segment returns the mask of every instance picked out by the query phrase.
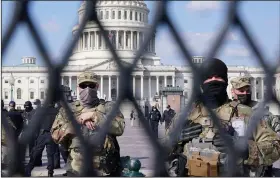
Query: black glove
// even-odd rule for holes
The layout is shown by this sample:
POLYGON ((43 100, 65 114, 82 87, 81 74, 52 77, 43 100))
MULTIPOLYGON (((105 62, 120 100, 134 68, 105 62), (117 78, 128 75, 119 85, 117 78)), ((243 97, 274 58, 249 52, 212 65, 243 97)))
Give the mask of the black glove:
MULTIPOLYGON (((244 147, 240 145, 242 142, 246 142, 245 138, 243 137, 236 137, 229 134, 226 134, 225 136, 228 141, 239 151, 241 155, 239 155, 240 156, 244 159, 247 159, 249 154, 248 145, 245 149, 244 147), (241 148, 241 146, 242 147, 242 151, 241 148)), ((219 133, 216 133, 213 139, 213 144, 217 149, 219 152, 226 153, 227 151, 227 147, 225 142, 221 137, 219 133)))
POLYGON ((200 137, 199 136, 202 132, 202 125, 198 123, 194 123, 190 121, 189 120, 185 127, 182 131, 180 137, 180 141, 188 142, 192 140, 194 138, 200 137))

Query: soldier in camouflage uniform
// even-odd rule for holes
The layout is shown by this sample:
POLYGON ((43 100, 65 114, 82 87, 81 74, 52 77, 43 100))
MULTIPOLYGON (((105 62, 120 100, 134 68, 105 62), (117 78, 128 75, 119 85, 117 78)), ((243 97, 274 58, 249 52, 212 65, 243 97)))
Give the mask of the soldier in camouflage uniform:
MULTIPOLYGON (((193 108, 174 147, 170 154, 170 164, 169 171, 170 175, 207 177, 212 176, 223 176, 226 172, 227 149, 223 139, 221 139, 219 131, 213 126, 213 122, 206 108, 201 101, 197 101, 193 106, 193 108)), ((229 100, 226 89, 228 85, 227 66, 221 60, 214 58, 214 59, 203 62, 201 66, 201 71, 206 71, 203 76, 203 83, 201 83, 202 94, 200 99, 203 99, 208 102, 211 110, 215 112, 220 119, 222 125, 227 134, 225 136, 234 146, 245 134, 245 130, 253 110, 250 107, 243 105, 238 102, 229 100), (209 65, 209 70, 205 69, 209 65)), ((261 176, 262 173, 259 174, 258 169, 261 166, 266 166, 270 165, 280 157, 280 139, 278 135, 268 127, 266 122, 261 121, 248 141, 248 146, 241 156, 241 161, 236 164, 240 167, 239 172, 235 172, 237 176, 261 176)), ((180 115, 176 114, 167 132, 167 139, 173 131, 180 115)))
MULTIPOLYGON (((108 102, 104 104, 100 104, 97 94, 98 86, 97 76, 91 72, 84 72, 78 76, 78 81, 80 101, 76 101, 69 104, 77 121, 81 126, 81 130, 84 136, 90 140, 94 137, 102 125, 106 118, 105 117, 106 112, 109 112, 112 102, 108 102)), ((118 143, 116 137, 122 135, 124 131, 125 125, 123 114, 119 113, 112 121, 110 128, 103 143, 96 148, 93 159, 94 165, 93 167, 101 176, 105 175, 116 176, 120 176, 120 156, 118 143)), ((74 132, 72 125, 68 119, 64 108, 61 108, 52 127, 51 133, 53 138, 56 143, 64 145, 70 152, 67 163, 67 176, 75 176, 80 175, 82 163, 83 161, 80 142, 74 132)))
MULTIPOLYGON (((238 101, 242 104, 252 107, 253 111, 254 110, 258 107, 258 102, 256 101, 251 100, 250 81, 248 77, 236 77, 231 80, 232 90, 233 100, 238 101)), ((268 107, 267 106, 266 111, 264 118, 268 123, 268 124, 275 132, 279 132, 280 130, 280 116, 274 115, 273 116, 271 112, 270 114, 268 107)))

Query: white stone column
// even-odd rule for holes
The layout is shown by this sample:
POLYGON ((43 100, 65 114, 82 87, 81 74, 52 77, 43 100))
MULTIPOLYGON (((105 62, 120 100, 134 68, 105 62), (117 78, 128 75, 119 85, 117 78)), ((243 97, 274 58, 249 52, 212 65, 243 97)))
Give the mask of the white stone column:
POLYGON ((116 78, 117 82, 116 80, 117 84, 117 88, 116 86, 117 90, 116 88, 117 92, 117 99, 119 96, 119 76, 117 74, 116 78))
POLYGON ((116 31, 116 49, 120 48, 118 47, 119 45, 119 31, 116 31))
POLYGON ((257 100, 257 78, 254 78, 254 100, 258 101, 257 100))
POLYGON ((99 76, 101 77, 100 86, 100 94, 103 100, 104 99, 103 95, 104 97, 103 90, 103 75, 99 76))
POLYGON ((135 76, 133 74, 133 97, 135 97, 135 76))
POLYGON ((98 35, 97 31, 95 31, 96 41, 96 45, 95 43, 96 49, 98 49, 99 45, 98 35))
POLYGON ((164 87, 167 87, 167 76, 164 76, 164 87))
POLYGON ((71 91, 72 89, 72 76, 69 76, 69 85, 71 91))
POLYGON ((159 96, 159 76, 156 76, 156 91, 159 96))
POLYGON ((261 81, 261 97, 263 101, 264 98, 264 78, 262 76, 261 81))
POLYGON ((176 87, 175 84, 175 76, 172 76, 172 86, 175 87, 176 87))
POLYGON ((88 33, 88 46, 87 50, 90 50, 91 47, 90 46, 91 38, 90 40, 91 35, 89 31, 88 33))
POLYGON ((151 76, 149 76, 149 85, 148 83, 149 87, 149 102, 151 99, 151 76))
POLYGON ((124 31, 124 32, 123 36, 124 34, 123 39, 124 43, 123 44, 123 49, 126 49, 126 31, 124 31))
POLYGON ((141 75, 141 100, 143 100, 143 92, 144 86, 143 79, 143 75, 141 75))
POLYGON ((83 41, 82 48, 84 51, 85 47, 85 33, 83 33, 83 41))
POLYGON ((137 30, 137 44, 136 42, 137 46, 137 50, 139 50, 139 32, 137 30))
POLYGON ((131 51, 133 48, 133 31, 131 31, 131 40, 130 38, 131 42, 131 51))
POLYGON ((109 74, 108 78, 109 76, 109 90, 108 95, 109 93, 108 100, 111 101, 111 76, 109 74))
POLYGON ((61 85, 64 85, 64 76, 61 76, 61 85))

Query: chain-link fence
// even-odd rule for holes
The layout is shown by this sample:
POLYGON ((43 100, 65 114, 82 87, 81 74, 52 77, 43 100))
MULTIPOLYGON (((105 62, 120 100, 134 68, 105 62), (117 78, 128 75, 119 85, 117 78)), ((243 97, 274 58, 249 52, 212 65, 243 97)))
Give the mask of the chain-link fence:
MULTIPOLYGON (((129 66, 124 66, 106 35, 104 28, 99 21, 95 10, 96 6, 96 1, 87 1, 85 15, 72 39, 68 42, 68 46, 62 56, 62 62, 58 64, 54 64, 50 59, 50 53, 47 49, 36 27, 29 10, 31 2, 26 1, 15 2, 15 7, 13 11, 13 16, 8 27, 7 33, 4 35, 2 43, 2 51, 4 55, 7 48, 11 41, 17 27, 21 24, 26 24, 30 32, 38 50, 42 56, 47 66, 49 79, 48 94, 46 100, 46 106, 52 102, 56 102, 60 100, 67 113, 68 118, 71 122, 83 146, 83 154, 84 158, 82 176, 93 176, 97 174, 91 172, 92 168, 92 153, 90 149, 90 144, 84 139, 80 130, 78 124, 71 113, 66 100, 61 93, 60 86, 60 76, 63 69, 66 65, 79 38, 82 33, 87 21, 94 21, 98 26, 112 54, 114 60, 118 66, 120 73, 120 91, 119 96, 112 110, 108 115, 104 125, 108 126, 112 119, 117 113, 118 108, 122 102, 126 99, 131 101, 139 114, 139 117, 145 130, 150 137, 156 155, 154 162, 156 164, 154 176, 168 176, 164 161, 167 156, 167 152, 157 140, 150 130, 147 122, 145 122, 144 116, 133 95, 131 81, 133 69, 135 68, 140 57, 153 35, 157 27, 161 24, 166 24, 170 29, 172 35, 177 43, 185 58, 186 63, 188 63, 192 69, 194 80, 195 81, 192 88, 193 92, 189 102, 180 117, 178 122, 175 127, 176 133, 171 133, 171 138, 165 146, 170 147, 178 135, 190 109, 192 104, 200 95, 199 83, 201 82, 202 71, 199 71, 197 66, 192 63, 192 49, 184 43, 180 37, 176 27, 170 18, 170 14, 167 13, 168 5, 169 1, 156 1, 156 14, 150 30, 146 32, 145 39, 135 57, 133 63, 129 66)), ((274 75, 276 72, 276 67, 280 65, 280 58, 279 65, 272 67, 267 64, 263 54, 254 40, 247 26, 238 11, 241 2, 234 1, 228 3, 228 9, 225 16, 224 21, 217 36, 212 43, 208 55, 206 55, 206 61, 215 56, 220 48, 230 28, 239 28, 246 41, 254 54, 256 59, 261 65, 266 73, 267 89, 267 94, 265 98, 253 115, 250 124, 246 133, 247 138, 251 135, 264 111, 264 105, 270 101, 276 102, 280 108, 280 103, 275 96, 272 88, 274 75)), ((19 141, 15 140, 5 118, 2 113, 2 124, 7 132, 11 163, 10 161, 8 168, 8 175, 22 175, 24 170, 24 161, 25 157, 20 153, 31 140, 33 132, 40 124, 40 120, 46 114, 47 109, 43 108, 33 116, 33 122, 31 122, 19 141)), ((229 157, 231 164, 227 174, 230 176, 235 172, 236 155, 243 150, 238 150, 231 146, 229 142, 225 139, 224 134, 221 134, 227 145, 230 152, 229 157)), ((218 117, 212 110, 208 109, 215 126, 222 132, 221 126, 218 117)), ((104 136, 109 128, 104 127, 101 132, 100 138, 104 136)), ((247 143, 242 143, 241 148, 247 147, 247 143)), ((98 144, 100 139, 96 139, 94 144, 98 144)), ((207 107, 208 103, 202 101, 207 107)))

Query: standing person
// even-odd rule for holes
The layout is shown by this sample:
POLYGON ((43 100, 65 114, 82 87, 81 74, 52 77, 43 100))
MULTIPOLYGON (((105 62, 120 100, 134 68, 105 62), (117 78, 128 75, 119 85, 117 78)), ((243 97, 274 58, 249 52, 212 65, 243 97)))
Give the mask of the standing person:
POLYGON ((158 128, 159 122, 161 119, 161 115, 158 109, 154 106, 153 105, 151 112, 149 114, 149 120, 151 128, 154 133, 156 137, 157 139, 158 137, 158 128))
MULTIPOLYGON (((181 132, 171 153, 173 161, 171 166, 177 167, 173 173, 178 176, 196 176, 201 177, 218 176, 222 176, 230 170, 227 169, 227 158, 229 153, 226 142, 221 137, 220 132, 213 123, 210 113, 208 111, 209 108, 219 117, 224 133, 223 137, 226 137, 230 145, 228 146, 235 146, 244 138, 248 124, 253 112, 252 108, 235 101, 229 101, 227 93, 228 80, 227 73, 228 69, 224 62, 215 58, 203 62, 201 66, 201 71, 204 71, 201 84, 202 92, 198 101, 194 103, 193 108, 188 116, 181 132), (211 160, 206 160, 199 154, 203 152, 204 148, 209 148, 208 152, 212 151, 211 160), (208 104, 208 110, 201 100, 202 99, 208 104), (196 149, 198 151, 191 152, 192 149, 196 149), (177 164, 173 163, 177 159, 177 164), (178 157, 174 159, 173 155, 178 157), (207 167, 201 166, 206 164, 207 167), (184 156, 180 156, 181 152, 184 156)), ((270 166, 274 162, 280 158, 280 139, 275 132, 268 127, 267 123, 262 120, 253 132, 251 137, 247 138, 245 149, 240 155, 236 154, 238 161, 235 165, 239 167, 234 172, 235 176, 250 176, 254 173, 257 177, 266 175, 268 171, 262 167, 270 166)), ((167 141, 170 134, 176 132, 174 127, 178 124, 179 114, 177 114, 172 121, 167 132, 167 141)))
POLYGON ((46 117, 42 119, 42 123, 40 126, 40 130, 39 135, 36 141, 36 144, 33 149, 31 155, 28 165, 26 167, 26 172, 27 176, 31 176, 31 172, 35 166, 35 159, 40 155, 42 155, 42 153, 45 147, 46 147, 48 163, 47 167, 48 171, 48 177, 53 177, 54 169, 54 164, 55 144, 51 136, 50 130, 55 119, 57 112, 53 105, 51 105, 47 107, 47 113, 48 113, 46 117))
MULTIPOLYGON (((29 123, 30 123, 32 118, 35 113, 35 109, 33 107, 31 102, 30 101, 26 101, 24 105, 24 110, 22 114, 24 124, 24 128, 28 127, 29 123)), ((28 147, 29 151, 29 157, 31 154, 32 150, 36 143, 36 139, 37 139, 38 134, 35 130, 35 135, 34 133, 32 141, 29 143, 28 147)), ((34 160, 36 160, 35 162, 35 166, 42 166, 42 161, 40 155, 34 160)))
MULTIPOLYGON (((80 99, 69 104, 76 119, 80 125, 83 134, 89 141, 95 138, 95 136, 103 126, 102 124, 105 120, 106 113, 110 111, 110 105, 114 102, 105 102, 105 105, 100 103, 97 93, 98 87, 99 85, 97 77, 93 72, 84 72, 79 75, 77 80, 80 99)), ((94 163, 92 168, 98 172, 100 176, 104 175, 115 176, 120 176, 120 168, 121 164, 120 159, 119 146, 116 137, 123 135, 125 124, 123 115, 119 112, 116 117, 112 121, 111 126, 106 136, 99 145, 95 145, 98 149, 94 151, 93 163, 94 163)), ((72 128, 72 125, 68 119, 64 108, 61 108, 51 129, 52 137, 56 143, 61 144, 70 152, 67 162, 67 176, 73 177, 74 176, 79 176, 81 173, 83 158, 80 151, 81 147, 79 140, 72 128)))
POLYGON ((175 112, 173 109, 172 110, 169 104, 163 114, 163 116, 161 122, 165 122, 165 130, 167 130, 172 120, 176 113, 175 112))
MULTIPOLYGON (((8 153, 7 146, 7 138, 6 134, 5 127, 4 128, 2 123, 1 125, 1 165, 2 169, 4 169, 8 163, 8 158, 7 151, 8 153)), ((8 115, 8 111, 4 108, 4 103, 2 99, 1 102, 1 117, 4 117, 1 119, 5 119, 7 120, 9 125, 11 126, 13 132, 14 131, 15 133, 16 128, 12 121, 11 120, 8 115)))
POLYGON ((10 101, 9 106, 10 110, 9 108, 8 116, 13 123, 13 124, 16 128, 15 133, 15 137, 18 137, 20 134, 23 128, 23 119, 20 112, 16 109, 15 110, 16 106, 16 103, 14 101, 10 101))
POLYGON ((135 115, 134 110, 132 110, 130 115, 131 127, 135 126, 134 125, 135 115))

